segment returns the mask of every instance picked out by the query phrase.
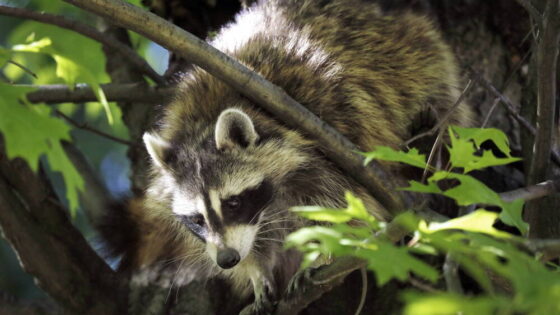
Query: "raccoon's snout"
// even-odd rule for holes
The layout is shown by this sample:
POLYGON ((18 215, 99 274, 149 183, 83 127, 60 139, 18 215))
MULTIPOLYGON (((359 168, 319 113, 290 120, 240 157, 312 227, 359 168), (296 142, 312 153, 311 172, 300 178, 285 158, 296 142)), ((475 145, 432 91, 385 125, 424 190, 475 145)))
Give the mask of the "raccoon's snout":
POLYGON ((239 263, 240 259, 240 255, 239 254, 235 249, 229 248, 225 248, 227 249, 220 250, 218 251, 217 256, 217 263, 221 268, 225 269, 229 269, 235 266, 239 263))

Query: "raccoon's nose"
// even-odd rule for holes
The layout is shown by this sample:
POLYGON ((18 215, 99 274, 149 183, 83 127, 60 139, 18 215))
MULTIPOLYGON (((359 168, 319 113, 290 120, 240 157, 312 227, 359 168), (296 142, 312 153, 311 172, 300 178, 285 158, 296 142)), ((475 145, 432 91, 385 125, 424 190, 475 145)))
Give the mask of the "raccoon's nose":
POLYGON ((228 269, 234 267, 240 260, 240 256, 238 252, 234 249, 228 248, 221 250, 218 251, 217 258, 217 263, 220 267, 224 269, 228 269))

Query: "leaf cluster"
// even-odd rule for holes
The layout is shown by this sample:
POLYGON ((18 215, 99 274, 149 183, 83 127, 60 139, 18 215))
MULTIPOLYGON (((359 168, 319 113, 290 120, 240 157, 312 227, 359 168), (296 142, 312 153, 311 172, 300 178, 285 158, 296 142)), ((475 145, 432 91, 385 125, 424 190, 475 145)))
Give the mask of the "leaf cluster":
POLYGON ((517 313, 540 314, 551 314, 560 312, 560 277, 555 268, 543 264, 526 250, 524 238, 494 228, 497 220, 514 227, 523 235, 527 233, 528 227, 521 217, 523 201, 506 202, 494 191, 470 175, 471 171, 513 162, 520 159, 511 156, 506 136, 498 129, 486 129, 453 127, 449 130, 450 142, 448 147, 450 167, 446 170, 436 170, 427 165, 426 158, 415 149, 405 152, 386 147, 377 147, 374 152, 363 153, 367 161, 374 159, 403 163, 423 169, 429 169, 432 173, 425 183, 410 181, 410 186, 402 189, 415 192, 443 195, 452 199, 460 206, 473 206, 480 208, 461 217, 442 222, 427 222, 414 212, 406 212, 396 218, 392 224, 397 224, 407 229, 413 237, 407 246, 397 246, 383 237, 385 224, 376 220, 365 208, 362 202, 350 193, 346 195, 348 205, 346 209, 330 209, 318 207, 299 207, 292 210, 304 218, 320 222, 325 225, 306 227, 291 234, 287 240, 287 246, 296 248, 304 253, 303 267, 311 266, 321 255, 343 256, 348 255, 365 259, 369 270, 373 271, 380 286, 392 279, 406 281, 413 276, 417 276, 440 287, 443 272, 424 262, 423 256, 448 255, 483 289, 480 295, 470 296, 449 292, 425 293, 410 291, 403 294, 406 314, 513 314, 517 313), (480 145, 489 140, 500 150, 499 157, 489 150, 483 151, 480 145), (454 179, 457 185, 447 189, 439 187, 440 181, 454 179), (498 279, 506 284, 507 290, 497 290, 496 283, 498 279), (484 205, 500 209, 499 213, 485 210, 484 205))

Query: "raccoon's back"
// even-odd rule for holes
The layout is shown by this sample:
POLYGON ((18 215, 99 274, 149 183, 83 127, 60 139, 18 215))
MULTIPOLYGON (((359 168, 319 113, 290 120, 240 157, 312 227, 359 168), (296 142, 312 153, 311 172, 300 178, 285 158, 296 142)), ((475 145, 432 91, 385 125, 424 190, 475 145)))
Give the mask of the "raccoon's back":
MULTIPOLYGON (((334 127, 364 150, 378 144, 397 145, 409 137, 412 123, 432 112, 441 117, 458 98, 457 68, 452 53, 429 18, 408 12, 385 13, 372 1, 350 0, 314 1, 308 0, 273 0, 260 2, 249 10, 238 15, 235 22, 223 29, 212 42, 214 46, 237 59, 283 89, 292 97, 334 127)), ((203 71, 196 70, 186 79, 172 113, 182 112, 187 119, 212 123, 224 108, 237 105, 238 94, 203 71)), ((467 124, 472 114, 465 105, 461 105, 450 118, 450 123, 467 124)))

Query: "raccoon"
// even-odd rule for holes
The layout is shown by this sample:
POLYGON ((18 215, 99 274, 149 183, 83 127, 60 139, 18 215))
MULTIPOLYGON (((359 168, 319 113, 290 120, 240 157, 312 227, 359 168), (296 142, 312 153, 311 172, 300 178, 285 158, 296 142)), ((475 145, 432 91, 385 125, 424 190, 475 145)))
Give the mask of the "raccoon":
MULTIPOLYGON (((200 68, 195 67, 180 81, 174 101, 167 106, 157 130, 145 134, 143 138, 152 163, 150 184, 144 195, 125 216, 132 226, 134 246, 122 249, 125 253, 122 263, 132 270, 151 266, 190 255, 179 268, 189 270, 199 278, 221 277, 227 279, 240 297, 255 296, 255 312, 270 310, 271 302, 279 297, 298 268, 301 256, 296 252, 283 250, 283 240, 288 233, 311 223, 298 218, 288 210, 293 206, 314 205, 336 208, 345 206, 344 193, 349 190, 362 199, 368 209, 381 220, 388 216, 361 186, 345 175, 323 152, 318 143, 300 131, 289 127, 242 95, 200 68)), ((371 0, 271 0, 260 1, 237 15, 235 21, 223 28, 210 43, 285 90, 288 94, 365 151, 377 145, 398 146, 411 137, 416 119, 429 114, 441 117, 459 97, 458 71, 451 51, 429 18, 410 12, 384 12, 371 0)), ((465 125, 471 120, 471 112, 466 104, 460 104, 448 121, 452 124, 465 125)), ((395 179, 404 178, 399 169, 393 168, 395 179)))

